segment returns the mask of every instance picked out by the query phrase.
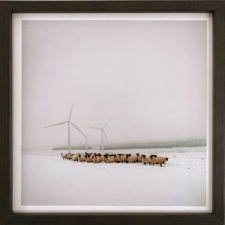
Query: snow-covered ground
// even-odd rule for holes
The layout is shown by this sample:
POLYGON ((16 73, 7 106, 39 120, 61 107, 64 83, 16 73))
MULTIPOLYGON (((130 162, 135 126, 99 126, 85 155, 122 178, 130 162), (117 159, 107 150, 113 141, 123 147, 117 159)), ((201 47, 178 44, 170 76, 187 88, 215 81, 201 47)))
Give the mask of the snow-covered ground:
POLYGON ((111 164, 101 163, 97 164, 76 162, 62 159, 59 153, 68 151, 31 151, 23 152, 22 161, 22 205, 46 205, 103 206, 206 206, 206 156, 205 147, 194 148, 151 149, 122 150, 110 151, 116 153, 140 153, 151 154, 155 153, 160 156, 165 156, 170 159, 163 167, 148 165, 143 165, 139 163, 133 164, 127 164, 117 163, 111 164))

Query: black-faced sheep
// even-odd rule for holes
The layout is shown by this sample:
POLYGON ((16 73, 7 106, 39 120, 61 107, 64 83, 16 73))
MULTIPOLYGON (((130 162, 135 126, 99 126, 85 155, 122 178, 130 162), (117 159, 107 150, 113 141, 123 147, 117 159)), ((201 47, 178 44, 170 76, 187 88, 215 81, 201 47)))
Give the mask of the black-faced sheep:
POLYGON ((72 158, 73 161, 78 161, 78 155, 73 155, 72 158))
POLYGON ((85 154, 78 154, 78 161, 81 162, 85 162, 86 160, 85 154))
POLYGON ((141 162, 142 162, 142 155, 139 155, 139 153, 136 154, 138 158, 138 160, 136 161, 141 162))
POLYGON ((109 163, 114 163, 115 161, 115 156, 113 155, 109 155, 107 156, 108 162, 109 163))
POLYGON ((146 155, 142 155, 142 164, 146 165, 148 163, 148 159, 147 159, 146 155))
POLYGON ((159 164, 162 168, 162 164, 164 164, 167 160, 168 162, 168 158, 160 157, 155 157, 157 158, 153 158, 153 165, 155 164, 159 164))
POLYGON ((115 161, 116 163, 120 163, 121 161, 120 156, 121 158, 121 154, 116 154, 116 158, 115 161))
POLYGON ((92 162, 92 160, 90 156, 92 154, 87 154, 85 155, 86 161, 87 162, 89 162, 87 163, 92 162))
POLYGON ((102 160, 101 154, 95 154, 93 160, 94 163, 100 163, 102 160))
POLYGON ((88 162, 93 162, 93 159, 95 155, 95 153, 90 153, 87 158, 88 160, 88 162))
POLYGON ((126 163, 130 163, 128 161, 128 157, 132 156, 130 155, 132 154, 125 154, 126 158, 126 163))
POLYGON ((105 154, 104 157, 104 161, 105 163, 109 163, 108 156, 108 154, 105 154))
POLYGON ((72 160, 72 154, 70 153, 68 154, 66 154, 66 159, 70 160, 71 158, 72 160))
POLYGON ((128 163, 136 163, 138 160, 138 156, 136 155, 131 155, 127 157, 127 159, 128 163))
POLYGON ((155 155, 149 155, 151 156, 147 157, 147 161, 149 164, 153 164, 154 160, 154 158, 158 157, 155 155))
POLYGON ((63 158, 63 161, 65 157, 67 160, 67 154, 63 153, 61 153, 61 157, 63 158))
POLYGON ((127 158, 126 155, 122 154, 121 154, 120 158, 120 162, 124 163, 127 162, 127 158))

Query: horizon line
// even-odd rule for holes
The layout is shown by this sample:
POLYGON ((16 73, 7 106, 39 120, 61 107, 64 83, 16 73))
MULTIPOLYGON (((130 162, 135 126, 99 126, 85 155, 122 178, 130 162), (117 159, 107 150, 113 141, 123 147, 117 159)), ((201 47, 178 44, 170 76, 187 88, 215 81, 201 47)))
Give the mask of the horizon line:
MULTIPOLYGON (((183 147, 195 147, 206 146, 206 140, 193 140, 191 141, 175 141, 162 142, 142 143, 131 143, 109 144, 105 144, 104 147, 105 150, 122 149, 138 149, 136 148, 142 149, 151 148, 149 149, 156 148, 164 148, 183 147)), ((71 145, 71 150, 86 149, 86 146, 87 145, 81 144, 77 145, 71 145)), ((53 150, 65 150, 69 148, 67 147, 69 146, 66 145, 62 146, 54 147, 53 150)), ((88 147, 88 150, 97 148, 101 149, 101 146, 99 145, 90 145, 90 143, 87 147, 88 147)))

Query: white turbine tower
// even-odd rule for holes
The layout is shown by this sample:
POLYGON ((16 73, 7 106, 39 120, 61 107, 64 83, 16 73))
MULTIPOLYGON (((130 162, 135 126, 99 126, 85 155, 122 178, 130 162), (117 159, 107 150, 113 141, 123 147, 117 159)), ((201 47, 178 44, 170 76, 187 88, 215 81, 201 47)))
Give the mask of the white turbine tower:
POLYGON ((103 139, 103 134, 104 134, 107 141, 108 143, 108 140, 105 132, 104 129, 108 123, 109 121, 108 119, 108 121, 102 128, 87 126, 94 129, 96 129, 101 130, 102 140, 102 154, 104 154, 104 146, 103 141, 104 137, 103 139))
POLYGON ((68 153, 71 153, 71 149, 70 134, 70 125, 74 126, 84 137, 86 137, 80 129, 74 124, 70 121, 73 108, 74 104, 74 102, 73 102, 70 112, 69 116, 69 120, 67 121, 52 125, 45 127, 43 128, 47 128, 49 127, 61 125, 67 123, 68 125, 68 153))
POLYGON ((90 139, 87 138, 88 136, 96 140, 96 138, 95 138, 89 134, 85 133, 86 135, 86 137, 83 136, 83 135, 76 139, 77 140, 84 137, 86 141, 86 153, 88 149, 88 140, 90 139))

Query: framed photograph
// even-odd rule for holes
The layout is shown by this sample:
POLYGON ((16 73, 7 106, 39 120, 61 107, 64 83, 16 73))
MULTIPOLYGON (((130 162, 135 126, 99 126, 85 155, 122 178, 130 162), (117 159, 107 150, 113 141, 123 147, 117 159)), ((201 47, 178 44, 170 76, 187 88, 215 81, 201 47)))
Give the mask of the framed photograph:
POLYGON ((84 2, 77 2, 1 2, 0 41, 2 51, 0 52, 2 101, 1 108, 1 187, 1 200, 0 220, 2 224, 59 224, 63 222, 69 224, 113 224, 117 223, 130 224, 224 224, 224 68, 224 1, 189 1, 167 2, 158 1, 84 2))

